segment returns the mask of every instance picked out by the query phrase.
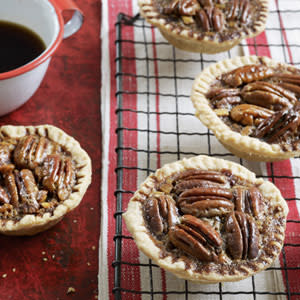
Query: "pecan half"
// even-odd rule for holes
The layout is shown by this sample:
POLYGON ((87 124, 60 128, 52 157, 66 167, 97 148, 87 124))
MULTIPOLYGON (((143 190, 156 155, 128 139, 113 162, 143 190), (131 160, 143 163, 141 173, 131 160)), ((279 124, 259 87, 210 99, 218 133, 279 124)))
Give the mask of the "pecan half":
POLYGON ((182 173, 180 177, 176 180, 176 183, 173 191, 178 195, 184 191, 190 189, 198 187, 225 187, 227 183, 228 184, 226 176, 218 172, 212 171, 193 170, 189 170, 187 171, 182 173))
POLYGON ((31 170, 27 169, 23 169, 20 171, 15 169, 14 171, 6 172, 3 176, 4 178, 5 188, 0 187, 0 203, 9 203, 12 207, 17 208, 26 213, 35 213, 39 208, 39 203, 47 200, 48 191, 44 190, 39 190, 38 185, 33 174, 31 170))
POLYGON ((0 172, 2 173, 6 173, 11 171, 15 168, 13 163, 11 161, 11 155, 12 151, 11 147, 8 143, 2 142, 0 144, 0 172))
POLYGON ((289 139, 292 139, 294 135, 297 136, 299 135, 300 118, 299 114, 300 110, 300 104, 296 104, 292 109, 288 110, 282 110, 277 112, 271 117, 263 121, 257 128, 253 136, 258 138, 262 138, 269 143, 276 143, 285 142, 289 139))
POLYGON ((233 71, 223 74, 221 78, 223 82, 227 84, 232 87, 237 87, 245 83, 248 83, 264 79, 271 77, 274 73, 273 69, 270 68, 264 65, 246 65, 233 70, 233 71))
POLYGON ((0 204, 2 204, 9 203, 10 201, 10 200, 9 196, 4 188, 0 186, 0 204))
POLYGON ((274 80, 282 87, 293 92, 294 93, 299 97, 300 95, 300 75, 298 74, 290 74, 278 73, 280 74, 275 74, 272 78, 272 80, 274 80))
POLYGON ((257 228, 256 224, 254 220, 250 215, 240 212, 236 211, 228 216, 225 225, 225 231, 227 235, 227 251, 233 259, 237 260, 242 259, 253 259, 258 256, 259 248, 258 242, 259 240, 259 232, 257 228))
POLYGON ((232 104, 233 105, 239 104, 241 101, 240 90, 238 89, 232 89, 217 88, 213 89, 205 95, 209 99, 210 99, 213 105, 218 108, 230 108, 232 104))
POLYGON ((223 14, 221 10, 216 7, 215 7, 208 6, 203 9, 199 10, 196 14, 196 20, 200 28, 202 28, 204 32, 213 31, 218 32, 222 30, 224 26, 225 19, 223 14))
POLYGON ((181 223, 173 227, 169 232, 169 238, 174 246, 180 249, 184 252, 193 256, 201 260, 206 262, 213 261, 217 262, 219 260, 218 255, 221 251, 222 240, 219 234, 210 224, 190 215, 184 215, 181 219, 181 223))
POLYGON ((75 171, 72 162, 69 158, 63 157, 59 155, 54 154, 52 155, 48 155, 44 160, 41 166, 35 168, 35 174, 41 179, 43 184, 49 191, 57 193, 58 198, 62 201, 68 198, 72 191, 72 189, 75 183, 75 171))
POLYGON ((21 168, 28 168, 33 169, 40 164, 47 155, 51 154, 56 152, 58 146, 53 146, 53 143, 48 143, 48 141, 45 137, 37 138, 31 135, 21 138, 18 143, 14 152, 14 161, 17 166, 21 168))
POLYGON ((253 186, 254 187, 248 188, 250 189, 239 187, 237 187, 233 189, 233 195, 235 207, 236 212, 237 211, 244 212, 250 214, 251 214, 256 217, 262 212, 262 196, 258 188, 253 186))
POLYGON ((246 23, 248 16, 249 18, 250 9, 250 5, 249 0, 234 0, 231 4, 231 1, 229 7, 228 20, 231 21, 239 21, 243 23, 246 23))
POLYGON ((221 100, 221 99, 229 97, 240 96, 240 90, 235 88, 230 89, 222 88, 213 88, 215 89, 211 89, 206 95, 207 98, 213 101, 221 100))
POLYGON ((189 180, 193 180, 198 179, 205 180, 217 183, 224 184, 228 182, 227 177, 223 174, 221 172, 206 170, 195 170, 191 169, 183 172, 181 174, 177 179, 178 180, 184 180, 188 181, 189 180))
POLYGON ((258 125, 265 119, 270 117, 274 113, 273 111, 259 106, 247 104, 242 104, 234 107, 230 112, 230 116, 235 122, 240 123, 244 125, 258 125))
POLYGON ((196 13, 200 8, 200 6, 197 0, 173 0, 165 6, 164 5, 163 12, 163 13, 169 15, 169 14, 173 14, 183 16, 194 16, 196 13))
POLYGON ((13 172, 9 172, 4 175, 4 179, 5 185, 10 195, 10 202, 14 207, 18 207, 19 205, 19 196, 16 182, 15 177, 13 172))
POLYGON ((179 206, 183 213, 190 214, 194 216, 201 216, 210 217, 214 216, 227 214, 233 211, 234 206, 230 199, 232 198, 232 194, 229 189, 213 187, 209 188, 195 188, 182 192, 179 196, 177 201, 179 206))
POLYGON ((24 169, 20 171, 15 170, 15 181, 17 185, 19 194, 19 199, 22 204, 24 210, 29 213, 33 213, 37 211, 39 207, 38 199, 40 194, 39 195, 39 190, 35 181, 34 174, 30 171, 32 170, 24 169))
POLYGON ((213 6, 214 5, 213 0, 198 0, 198 1, 201 5, 203 7, 209 6, 213 6))
POLYGON ((184 191, 189 190, 195 188, 201 188, 199 187, 208 188, 214 187, 216 188, 225 186, 223 184, 217 183, 212 181, 199 179, 190 179, 188 180, 183 180, 177 181, 175 186, 174 188, 174 192, 179 195, 181 193, 184 191))
POLYGON ((247 85, 242 89, 241 93, 243 98, 246 102, 264 107, 275 110, 279 110, 285 107, 292 107, 292 105, 298 101, 294 94, 287 90, 275 84, 270 83, 262 81, 256 81, 258 82, 251 83, 247 85))
POLYGON ((166 232, 175 225, 178 221, 178 215, 176 207, 174 201, 170 196, 160 195, 158 198, 157 196, 149 197, 146 201, 144 206, 145 218, 149 225, 150 229, 154 234, 159 235, 166 232))

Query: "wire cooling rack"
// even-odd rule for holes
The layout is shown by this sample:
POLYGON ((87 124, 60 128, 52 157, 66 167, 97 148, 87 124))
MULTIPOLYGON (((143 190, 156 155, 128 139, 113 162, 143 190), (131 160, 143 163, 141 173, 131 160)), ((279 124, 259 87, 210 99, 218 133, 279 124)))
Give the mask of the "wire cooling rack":
MULTIPOLYGON (((231 289, 232 285, 215 284, 213 291, 207 290, 201 285, 195 287, 186 281, 175 290, 162 289, 154 280, 153 275, 160 268, 146 258, 140 263, 123 257, 124 243, 130 243, 131 247, 135 247, 132 238, 124 233, 124 225, 122 221, 122 213, 136 188, 150 173, 163 164, 190 156, 204 154, 236 161, 256 172, 257 176, 268 179, 280 186, 293 181, 295 186, 299 184, 300 176, 292 176, 281 173, 276 165, 269 163, 264 169, 255 164, 235 157, 220 146, 211 132, 200 125, 200 122, 194 116, 192 107, 182 103, 182 99, 187 100, 191 95, 180 92, 183 85, 191 85, 194 79, 194 75, 198 73, 206 66, 219 60, 219 55, 192 55, 178 51, 162 39, 153 40, 153 28, 137 15, 133 17, 119 14, 116 26, 116 56, 117 108, 116 112, 118 121, 116 133, 117 137, 117 186, 115 192, 117 202, 115 216, 116 221, 115 244, 115 257, 113 265, 115 271, 113 292, 116 299, 136 299, 137 294, 147 299, 300 299, 300 284, 290 284, 297 282, 296 276, 300 270, 300 218, 288 218, 287 226, 293 226, 295 239, 291 238, 285 243, 278 263, 263 272, 279 272, 283 278, 284 284, 271 290, 257 288, 260 278, 256 275, 249 279, 248 288, 243 290, 231 289), (138 267, 147 274, 147 282, 138 290, 134 290, 122 274, 126 272, 133 272, 138 267), (198 71, 194 74, 184 73, 181 70, 189 70, 196 66, 198 71), (157 98, 163 99, 165 106, 157 108, 157 98), (158 63, 166 72, 156 70, 158 63), (153 51, 153 45, 162 52, 158 53, 153 51), (134 39, 128 37, 128 32, 134 35, 134 39), (160 84, 160 90, 152 88, 160 84), (130 53, 129 48, 137 50, 130 53), (136 137, 142 142, 137 142, 136 137), (198 130, 190 130, 199 127, 198 130)), ((269 13, 269 18, 278 20, 267 25, 266 32, 272 32, 273 40, 267 44, 255 38, 247 43, 258 55, 266 49, 274 49, 282 61, 299 65, 300 61, 291 60, 290 50, 300 48, 300 40, 287 46, 286 41, 287 34, 291 32, 300 34, 300 25, 287 28, 282 28, 282 15, 297 14, 300 21, 300 10, 296 10, 292 7, 288 10, 273 9, 269 13)), ((286 197, 288 203, 300 208, 300 199, 295 194, 291 197, 286 197)), ((236 49, 222 54, 222 58, 229 58, 238 54, 236 49)), ((246 47, 244 41, 239 48, 246 47)), ((300 162, 296 157, 294 163, 300 162)))

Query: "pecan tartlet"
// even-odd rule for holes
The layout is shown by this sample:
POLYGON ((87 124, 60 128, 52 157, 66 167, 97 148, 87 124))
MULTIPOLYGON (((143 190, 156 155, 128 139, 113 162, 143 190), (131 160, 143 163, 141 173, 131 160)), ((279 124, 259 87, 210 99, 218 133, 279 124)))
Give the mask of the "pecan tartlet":
POLYGON ((139 0, 140 12, 143 17, 150 23, 157 27, 165 38, 173 45, 180 49, 193 52, 216 53, 228 50, 239 43, 243 39, 253 37, 257 35, 264 30, 268 13, 268 0, 184 0, 139 0))
POLYGON ((79 205, 84 194, 91 181, 91 162, 89 156, 80 146, 78 142, 61 130, 51 125, 31 126, 8 126, 0 126, 0 233, 8 235, 32 235, 50 228, 62 219, 64 215, 79 205))
POLYGON ((191 97, 196 111, 196 115, 215 135, 226 148, 239 157, 259 161, 276 161, 298 156, 300 152, 300 71, 295 67, 274 61, 265 57, 250 56, 246 57, 238 57, 220 62, 212 65, 199 74, 194 83, 191 97))
POLYGON ((271 183, 262 179, 257 179, 254 173, 235 163, 228 161, 205 156, 199 156, 188 159, 184 159, 164 166, 146 179, 131 199, 124 215, 127 227, 133 236, 138 248, 163 268, 184 279, 208 283, 240 280, 252 275, 270 266, 280 253, 283 244, 288 208, 278 189, 271 183))

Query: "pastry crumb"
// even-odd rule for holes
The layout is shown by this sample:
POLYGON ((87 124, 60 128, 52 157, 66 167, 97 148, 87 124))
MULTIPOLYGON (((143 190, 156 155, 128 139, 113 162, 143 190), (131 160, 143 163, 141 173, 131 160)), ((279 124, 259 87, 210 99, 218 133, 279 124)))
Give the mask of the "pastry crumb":
POLYGON ((74 221, 73 219, 73 223, 77 223, 77 222, 76 218, 74 221))
POLYGON ((94 210, 93 206, 92 208, 91 206, 90 210, 94 210))
POLYGON ((91 263, 89 262, 86 263, 88 264, 86 265, 91 266, 91 263))
POLYGON ((76 291, 74 287, 69 287, 67 291, 67 294, 74 293, 76 292, 74 291, 76 291))
POLYGON ((7 276, 7 274, 3 274, 2 277, 2 278, 6 278, 7 276))
POLYGON ((96 246, 92 246, 92 250, 96 250, 96 246))
POLYGON ((44 251, 42 251, 42 255, 45 255, 47 253, 44 251))
POLYGON ((15 272, 16 270, 16 268, 12 268, 12 272, 15 272))
POLYGON ((48 261, 48 258, 44 257, 41 259, 44 261, 48 261))
POLYGON ((52 259, 55 259, 55 254, 53 254, 52 257, 52 259))

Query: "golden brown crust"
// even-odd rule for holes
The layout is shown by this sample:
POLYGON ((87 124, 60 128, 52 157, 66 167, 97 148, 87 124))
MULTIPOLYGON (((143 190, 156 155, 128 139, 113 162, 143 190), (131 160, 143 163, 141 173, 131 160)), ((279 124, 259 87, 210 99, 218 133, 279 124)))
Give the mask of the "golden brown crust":
POLYGON ((10 220, 2 220, 0 223, 0 233, 7 235, 32 235, 45 230, 53 226, 61 220, 65 214, 77 207, 81 201, 91 181, 91 161, 87 153, 81 148, 79 143, 73 138, 57 127, 51 125, 29 126, 14 126, 8 125, 0 127, 0 138, 4 137, 19 138, 31 134, 48 137, 46 138, 57 143, 62 146, 71 154, 72 158, 76 163, 77 171, 76 178, 76 183, 70 196, 55 208, 52 214, 46 213, 41 216, 31 214, 27 214, 18 221, 10 220))
POLYGON ((180 258, 175 259, 169 252, 161 256, 161 250, 155 243, 145 223, 143 215, 143 203, 155 190, 155 184, 173 175, 186 170, 196 169, 207 170, 220 171, 224 169, 230 170, 235 175, 257 186, 260 192, 265 198, 270 199, 272 206, 276 206, 281 212, 282 218, 286 219, 288 212, 288 207, 280 192, 272 183, 256 178, 255 174, 243 167, 235 163, 221 159, 218 159, 206 156, 198 156, 168 164, 159 169, 144 181, 131 199, 128 206, 127 210, 123 215, 128 229, 132 235, 139 249, 158 264, 161 267, 184 279, 206 283, 212 283, 226 281, 237 281, 245 278, 263 270, 272 264, 280 252, 284 241, 285 221, 282 226, 278 225, 276 239, 274 246, 272 255, 265 257, 258 262, 253 262, 257 265, 255 270, 244 265, 235 270, 234 274, 227 272, 222 273, 212 270, 208 272, 196 270, 193 265, 187 266, 185 260, 180 258))
POLYGON ((224 146, 226 148, 234 154, 239 157, 255 161, 271 161, 282 160, 299 155, 300 151, 286 151, 282 149, 279 144, 269 144, 253 137, 243 135, 230 129, 217 115, 210 105, 208 100, 205 96, 210 89, 211 85, 220 75, 242 66, 261 63, 261 61, 268 66, 276 68, 280 66, 284 66, 288 68, 292 68, 292 66, 285 65, 265 57, 249 56, 242 57, 236 57, 232 59, 227 59, 212 65, 205 69, 196 78, 193 85, 191 99, 196 110, 195 115, 200 119, 202 123, 210 129, 224 146))
POLYGON ((166 21, 157 10, 154 5, 152 0, 138 0, 141 15, 150 23, 158 28, 163 36, 173 45, 178 48, 186 51, 213 54, 226 51, 238 44, 242 39, 254 37, 260 33, 265 29, 266 22, 268 15, 268 10, 269 0, 259 0, 262 6, 261 10, 253 28, 248 28, 247 32, 241 31, 236 37, 222 41, 220 41, 214 36, 210 36, 206 35, 204 38, 200 38, 199 34, 195 33, 191 35, 188 30, 166 22, 166 21))

